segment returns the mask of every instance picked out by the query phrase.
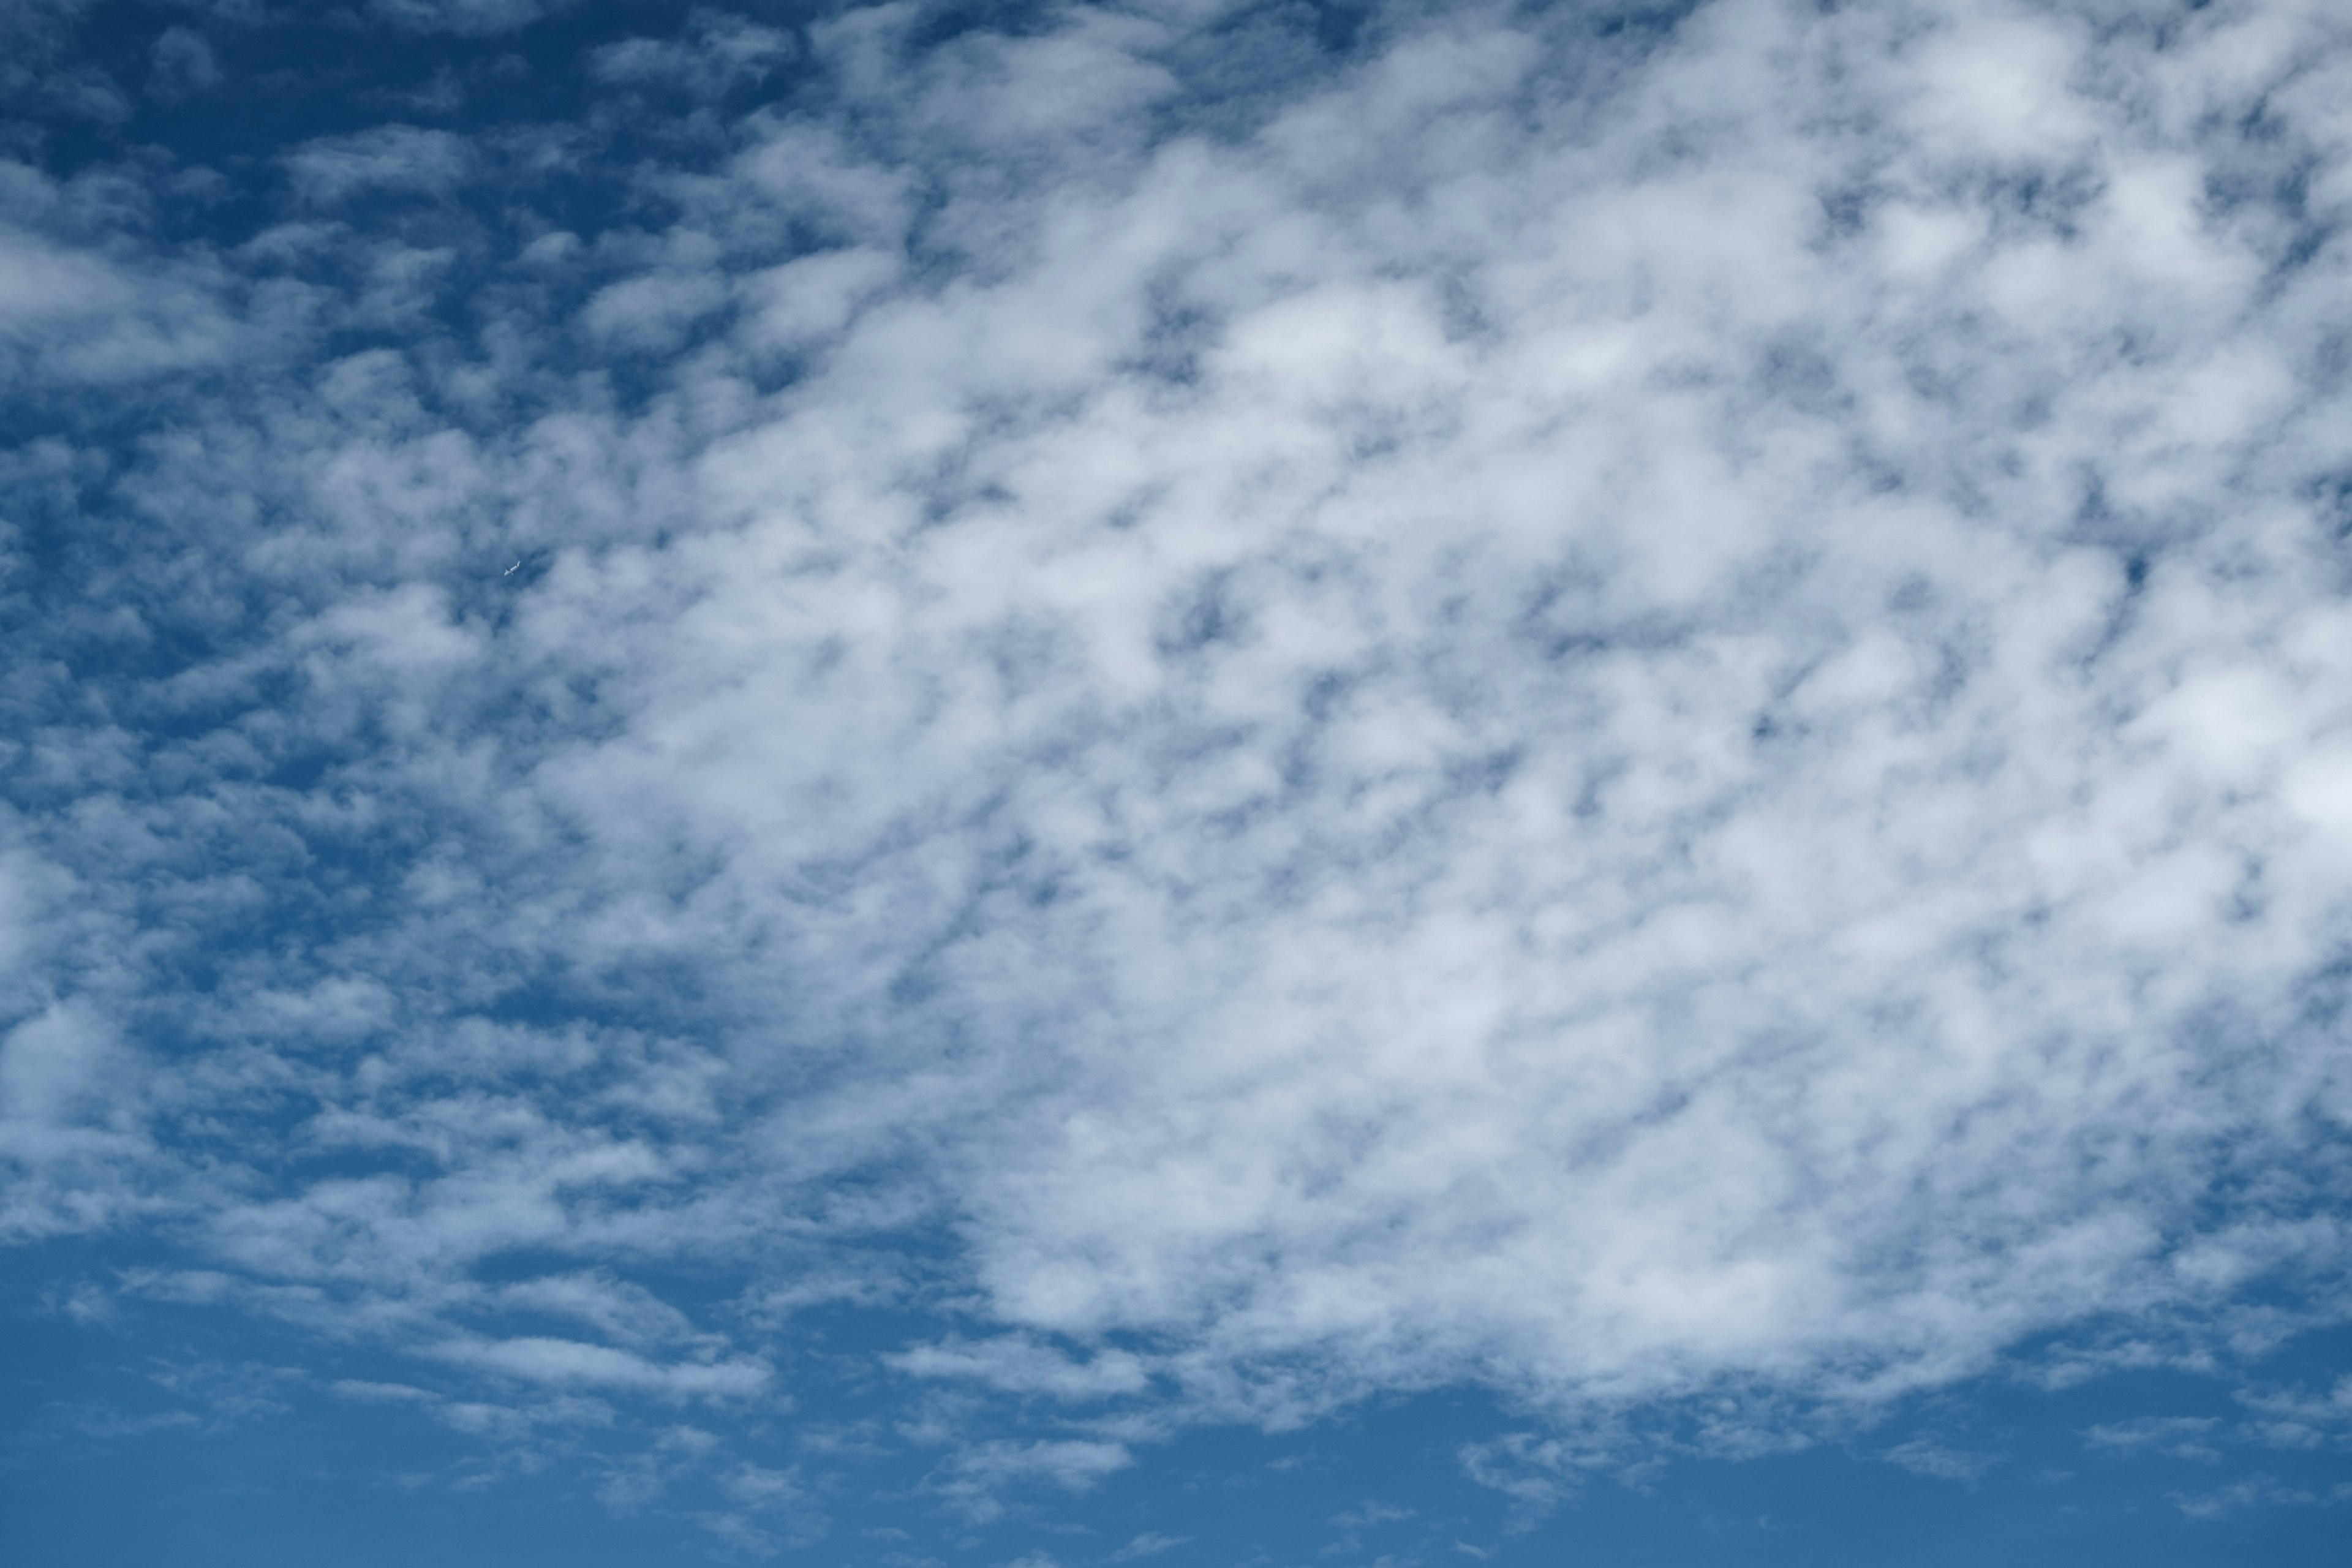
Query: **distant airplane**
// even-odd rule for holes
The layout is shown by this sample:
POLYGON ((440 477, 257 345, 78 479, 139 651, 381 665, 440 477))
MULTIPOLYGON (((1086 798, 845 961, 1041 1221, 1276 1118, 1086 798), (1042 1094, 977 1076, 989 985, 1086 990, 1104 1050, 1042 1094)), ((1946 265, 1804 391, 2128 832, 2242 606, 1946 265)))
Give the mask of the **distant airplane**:
POLYGON ((511 575, 514 571, 518 570, 522 563, 519 559, 515 563, 505 571, 502 575, 511 575))

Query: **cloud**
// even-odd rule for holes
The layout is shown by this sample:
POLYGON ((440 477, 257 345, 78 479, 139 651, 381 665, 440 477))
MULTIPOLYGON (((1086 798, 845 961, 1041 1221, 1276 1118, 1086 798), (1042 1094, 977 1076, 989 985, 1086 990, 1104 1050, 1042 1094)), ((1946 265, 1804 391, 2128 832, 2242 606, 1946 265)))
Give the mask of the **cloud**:
POLYGON ((77 1406, 52 1413, 58 1423, 77 1436, 102 1441, 113 1441, 166 1431, 182 1430, 202 1425, 198 1418, 188 1413, 178 1411, 137 1415, 100 1403, 77 1406))
POLYGON ((2278 1448, 2303 1449, 2342 1444, 2352 1438, 2352 1377, 2339 1379, 2330 1391, 2319 1394, 2305 1389, 2252 1387, 2240 1390, 2237 1397, 2254 1414, 2240 1435, 2278 1448))
POLYGON ((110 75, 95 64, 72 60, 72 42, 89 6, 84 0, 16 0, 0 10, 0 88, 9 107, 6 120, 0 120, 0 132, 12 142, 52 121, 115 125, 131 117, 130 102, 110 75), (29 124, 16 119, 26 115, 29 124))
POLYGON ((687 38, 668 40, 636 37, 601 47, 592 55, 590 69, 601 80, 619 85, 674 87, 698 98, 716 98, 742 82, 758 80, 798 53, 792 35, 721 13, 703 11, 690 16, 687 38))
POLYGON ((431 1402, 434 1397, 429 1392, 408 1385, 345 1379, 340 1380, 330 1385, 330 1391, 340 1397, 368 1403, 384 1403, 431 1402))
POLYGON ((739 1398, 760 1393, 771 1380, 768 1367, 750 1361, 658 1363, 612 1347, 580 1342, 534 1336, 499 1341, 461 1341, 441 1345, 434 1352, 439 1359, 495 1373, 527 1383, 558 1386, 609 1387, 652 1394, 672 1400, 739 1398))
POLYGON ((203 35, 182 26, 164 29, 151 48, 150 91, 169 100, 183 98, 217 88, 224 78, 212 47, 203 35))
POLYGON ((468 144, 454 132, 392 123, 347 135, 318 138, 287 156, 288 174, 297 193, 306 204, 329 206, 363 192, 390 191, 425 194, 444 192, 465 175, 472 154, 468 144))
POLYGON ((2084 1436, 2093 1447, 2110 1448, 2152 1447, 2168 1457, 2209 1461, 2218 1458, 2218 1451, 2208 1442, 2208 1436, 2220 1423, 2209 1417, 2146 1417, 2120 1423, 2103 1424, 2087 1429, 2084 1436))
POLYGON ((2195 1521, 2214 1521, 2257 1508, 2324 1505, 2329 1502, 2345 1500, 2340 1497, 2325 1499, 2305 1489, 2284 1484, 2269 1476, 2256 1476, 2209 1492, 2179 1496, 2174 1500, 2184 1515, 2195 1521))
MULTIPOLYGON (((98 604, 26 659, 8 764, 23 936, 5 1070, 12 1136, 100 1160, 21 1227, 126 1226, 164 1174, 210 1299, 396 1348, 482 1384, 719 1405, 779 1396, 761 1323, 711 1330, 662 1294, 668 1264, 727 1271, 751 1300, 836 1279, 936 1316, 890 1363, 939 1385, 1118 1408, 1142 1440, 1184 1419, 1297 1420, 1370 1392, 1483 1381, 1529 1403, 1557 1431, 1473 1447, 1473 1469, 1539 1502, 1644 1430, 1622 1412, 1728 1388, 1748 1402, 1709 1430, 1723 1452, 1792 1440, 1821 1404, 1862 1407, 1986 1369, 2025 1340, 2116 1324, 2192 1337, 2262 1291, 2340 1315, 2340 1179, 2320 1155, 2352 1113, 2339 1044, 2347 858, 2343 390, 2341 39, 2284 6, 2213 6, 2167 28, 2106 7, 1721 4, 1610 32, 1581 8, 1388 16, 1354 57, 1252 56, 1184 15, 1054 10, 1017 37, 884 6, 810 27, 804 91, 644 148, 597 121, 494 139, 397 124, 303 142, 273 164, 320 219, 273 229, 200 275, 127 219, 100 238, 29 226, 0 239, 0 337, 42 383, 152 376, 159 406, 11 469, 16 492, 107 543, 62 559, 42 605, 98 604), (612 208, 532 182, 525 145, 604 159, 612 208), (418 242, 362 197, 427 195, 456 216, 418 242), (175 392, 166 374, 236 353, 251 373, 175 392)), ((1080 1487, 1131 1461, 1128 1430, 963 1444, 933 1483, 975 1510, 1020 1481, 1080 1487)), ((596 90, 740 80, 783 45, 718 19, 593 57, 596 90)), ((403 7, 404 26, 521 26, 535 7, 403 7)))
MULTIPOLYGON (((83 1232, 113 1224, 136 1209, 154 1206, 138 1174, 153 1152, 137 1083, 140 1062, 104 1017, 88 1005, 69 1000, 53 1004, 0 1035, 0 1170, 9 1177, 0 1201, 0 1235, 13 1241, 83 1232)), ((102 1313, 101 1302, 86 1304, 85 1312, 102 1313)))
POLYGON ((1171 1536, 1160 1532, 1151 1531, 1138 1535, 1123 1546, 1107 1555, 1104 1561, 1110 1563, 1123 1563, 1158 1555, 1184 1544, 1189 1538, 1171 1536))
POLYGON ((505 1286, 497 1292, 499 1305, 511 1310, 532 1310, 577 1320, 626 1343, 661 1342, 690 1337, 691 1326, 686 1316, 640 1286, 603 1276, 542 1276, 505 1286))
POLYGON ((515 31, 565 7, 565 0, 369 0, 367 9, 373 16, 401 29, 430 34, 442 32, 472 36, 490 36, 515 31))
POLYGON ((1080 1363, 1031 1339, 1006 1336, 993 1341, 923 1345, 888 1357, 889 1364, 914 1376, 930 1378, 970 1378, 1007 1393, 1043 1393, 1057 1399, 1082 1400, 1141 1392, 1149 1379, 1143 1364, 1135 1355, 1118 1351, 1104 1351, 1080 1363))
POLYGON ((1123 1444, 1076 1439, 1028 1441, 996 1439, 964 1446, 930 1484, 977 1521, 990 1521, 1003 1511, 1002 1494, 1010 1488, 1047 1483, 1068 1492, 1085 1491, 1134 1461, 1131 1453, 1123 1444))
POLYGON ((22 376, 78 383, 116 383, 216 362, 229 350, 230 322, 206 291, 173 278, 165 266, 134 271, 89 248, 60 243, 0 221, 0 352, 22 376))
POLYGON ((1930 1438, 1914 1438, 1888 1449, 1885 1458, 1920 1476, 1952 1481, 1972 1481, 1981 1476, 1993 1463, 1986 1457, 1957 1449, 1930 1438))

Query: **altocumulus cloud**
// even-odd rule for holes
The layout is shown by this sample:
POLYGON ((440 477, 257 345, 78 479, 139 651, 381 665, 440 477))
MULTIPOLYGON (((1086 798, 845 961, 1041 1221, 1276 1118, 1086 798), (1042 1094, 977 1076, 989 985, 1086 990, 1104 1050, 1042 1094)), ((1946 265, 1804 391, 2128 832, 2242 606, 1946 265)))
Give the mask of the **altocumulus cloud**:
MULTIPOLYGON (((727 1418, 777 1398, 799 1309, 831 1301, 940 1314, 882 1358, 912 1385, 1097 1413, 1056 1436, 972 1438, 935 1484, 973 1509, 1021 1476, 1083 1488, 1189 1420, 1294 1421, 1375 1392, 1483 1382, 1591 1433, 1708 1390, 1747 1397, 1734 1447, 1986 1370, 2038 1335, 2053 1368, 2191 1355, 2343 1315, 2344 980, 2352 951, 2352 410, 2346 395, 2352 37, 2330 5, 1711 3, 1679 12, 1473 5, 1381 11, 1335 56, 1264 16, 1202 4, 1042 10, 1006 30, 945 30, 916 5, 845 11, 793 35, 705 15, 673 39, 604 45, 571 118, 323 132, 239 175, 254 225, 221 232, 213 186, 157 157, 64 175, 0 165, 0 349, 10 367, 6 814, 0 821, 0 1222, 12 1237, 142 1237, 147 1262, 100 1281, 123 1301, 209 1301, 404 1357, 408 1382, 338 1386, 478 1427, 727 1418), (664 1293, 681 1271, 727 1279, 725 1309, 664 1293)), ((377 0, 397 26, 495 32, 540 7, 377 0)), ((703 1448, 679 1436, 611 1484, 633 1498, 703 1448)))

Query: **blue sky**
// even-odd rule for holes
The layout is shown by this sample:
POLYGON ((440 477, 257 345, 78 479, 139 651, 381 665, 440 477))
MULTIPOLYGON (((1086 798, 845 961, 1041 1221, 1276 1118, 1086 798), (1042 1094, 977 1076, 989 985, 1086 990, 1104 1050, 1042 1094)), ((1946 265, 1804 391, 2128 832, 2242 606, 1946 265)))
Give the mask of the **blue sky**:
POLYGON ((16 1552, 35 1563, 806 1562, 877 1564, 2336 1563, 2352 1499, 2352 27, 2327 4, 2022 3, 739 7, 488 0, 0 0, 0 1487, 16 1552))

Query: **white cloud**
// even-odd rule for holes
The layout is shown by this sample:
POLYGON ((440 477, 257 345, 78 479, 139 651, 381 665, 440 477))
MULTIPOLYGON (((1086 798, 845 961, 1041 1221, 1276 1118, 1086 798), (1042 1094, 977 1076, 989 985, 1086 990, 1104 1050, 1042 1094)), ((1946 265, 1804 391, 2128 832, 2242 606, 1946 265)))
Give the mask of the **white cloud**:
POLYGON ((330 1391, 340 1397, 365 1403, 431 1403, 435 1398, 429 1392, 410 1385, 344 1379, 330 1384, 330 1391))
POLYGON ((153 1151, 146 1131, 138 1084, 142 1063, 103 1016, 88 1005, 68 999, 49 1005, 0 1035, 0 1174, 7 1178, 0 1195, 0 1237, 18 1240, 103 1228, 154 1204, 138 1177, 153 1151))
POLYGON ((1022 1443, 997 1441, 974 1446, 958 1455, 955 1468, 960 1478, 976 1484, 992 1486, 1013 1480, 1042 1479, 1069 1489, 1083 1489, 1132 1463, 1129 1451, 1120 1444, 1087 1441, 1066 1440, 1022 1443))
POLYGON ((655 1363, 632 1353, 599 1344, 541 1337, 527 1337, 500 1341, 460 1340, 436 1348, 439 1359, 489 1371, 525 1382, 558 1386, 607 1387, 654 1394, 668 1399, 739 1398, 760 1393, 772 1377, 766 1365, 746 1360, 714 1363, 655 1363))
POLYGON ((1959 1482, 1972 1481, 1981 1476, 1993 1461, 1984 1456, 1952 1447, 1930 1437, 1910 1439, 1888 1449, 1885 1458, 1918 1476, 1959 1482))
POLYGON ((213 49, 202 34, 184 26, 172 26, 160 34, 151 50, 150 91, 167 100, 184 98, 218 87, 224 78, 213 49))
POLYGON ((2096 1448, 2150 1448, 2172 1458, 2210 1461, 2218 1458, 2218 1451, 2210 1445, 2209 1435, 2221 1423, 2210 1417, 2147 1417, 2092 1426, 2084 1433, 2085 1439, 2096 1448))
POLYGON ((691 19, 687 37, 671 40, 635 37, 597 48, 592 58, 590 70, 603 81, 633 86, 668 85, 704 98, 716 98, 743 81, 760 79, 778 66, 793 59, 798 50, 790 34, 717 12, 697 12, 691 19))
POLYGON ((18 375, 51 377, 70 382, 117 382, 215 362, 228 351, 230 326, 215 301, 159 267, 142 276, 89 248, 65 245, 0 221, 0 353, 18 375))
MULTIPOLYGON (((798 1280, 905 1278, 858 1255, 949 1240, 966 1333, 904 1350, 901 1371, 1006 1394, 1286 1420, 1372 1389, 1485 1379, 1562 1417, 1727 1384, 1762 1393, 1724 1447, 1774 1441, 1773 1396, 1869 1402, 1982 1369, 2029 1333, 2224 1313, 2256 1279, 2298 1289, 2345 1257, 2315 1142, 2352 1112, 2338 1043, 2352 622, 2342 606, 2344 238, 2278 193, 2349 180, 2330 25, 2280 5, 2212 6, 2168 33, 2106 9, 1720 2, 1641 43, 1486 8, 1391 26, 1373 57, 1188 110, 1218 47, 1180 17, 1074 11, 1024 38, 977 32, 927 50, 900 6, 814 29, 823 90, 745 118, 706 168, 637 170, 655 228, 530 253, 478 289, 478 334, 435 327, 420 303, 465 257, 312 228, 278 239, 407 268, 349 310, 415 336, 198 405, 122 462, 105 494, 147 552, 103 587, 212 651, 107 690, 121 722, 56 701, 24 830, 45 898, 138 924, 132 956, 80 978, 90 1008, 197 1035, 152 1091, 215 1162, 179 1190, 199 1247, 251 1305, 503 1381, 674 1400, 761 1396, 770 1363, 632 1282, 649 1259, 719 1259, 783 1300, 798 1280), (279 1126, 379 1170, 235 1169, 237 1131, 279 1126), (566 1260, 525 1285, 479 1284, 484 1260, 530 1248, 566 1260), (226 960, 199 1002, 173 966, 191 952, 226 960), (598 1343, 489 1324, 553 1312, 598 1343)), ((284 164, 307 202, 394 187, 446 196, 492 163, 453 133, 390 127, 297 150, 284 164)), ((140 270, 26 237, 0 332, 128 331, 140 270)), ((1130 1458, 1102 1435, 963 1447, 935 1483, 974 1508, 1023 1477, 1080 1486, 1130 1458)), ((1472 1455, 1504 1487, 1553 1498, 1596 1448, 1532 1436, 1472 1455)), ((25 1125, 62 1126, 66 1059, 36 1029, 7 1081, 25 1125)), ((679 63, 624 49, 607 77, 679 63)))
POLYGON ((1171 1536, 1157 1531, 1148 1531, 1135 1537, 1125 1545, 1108 1554, 1104 1561, 1110 1563, 1122 1563, 1156 1556, 1185 1543, 1191 1538, 1171 1536))
POLYGON ((1132 1353, 1105 1350, 1080 1363, 1029 1338, 1008 1336, 990 1341, 921 1345, 886 1359, 898 1370, 919 1377, 974 1380, 1003 1392, 1045 1394, 1065 1400, 1085 1400, 1141 1392, 1149 1381, 1143 1363, 1132 1353))
POLYGON ((498 35, 523 27, 545 16, 565 8, 567 0, 368 0, 367 10, 375 17, 400 28, 428 33, 445 32, 472 36, 498 35))
POLYGON ((2325 1499, 2306 1489, 2285 1484, 2270 1476, 2259 1475, 2207 1492, 2177 1496, 2175 1501, 2184 1515, 2195 1521, 2213 1521, 2256 1508, 2321 1505, 2348 1500, 2345 1494, 2325 1499))
POLYGON ((467 142, 451 132, 389 123, 352 134, 314 139, 286 157, 289 178, 301 199, 309 205, 331 205, 364 192, 389 191, 429 194, 445 192, 466 174, 473 154, 467 142))

